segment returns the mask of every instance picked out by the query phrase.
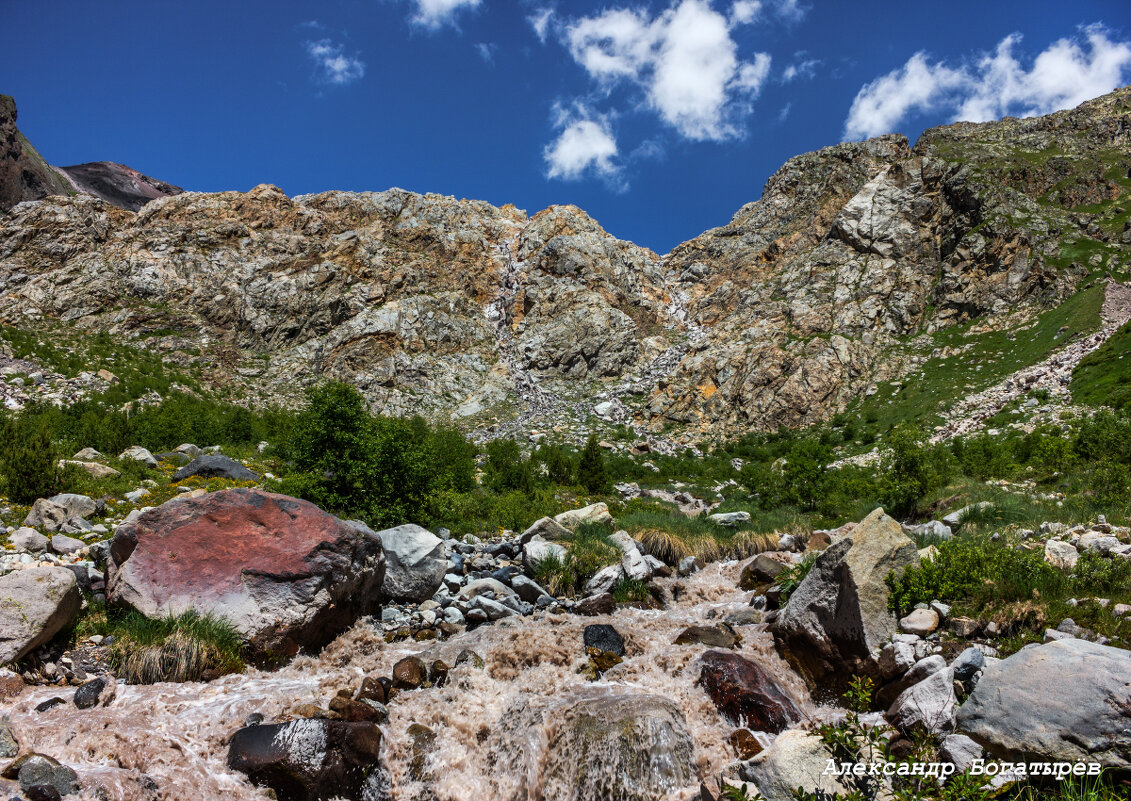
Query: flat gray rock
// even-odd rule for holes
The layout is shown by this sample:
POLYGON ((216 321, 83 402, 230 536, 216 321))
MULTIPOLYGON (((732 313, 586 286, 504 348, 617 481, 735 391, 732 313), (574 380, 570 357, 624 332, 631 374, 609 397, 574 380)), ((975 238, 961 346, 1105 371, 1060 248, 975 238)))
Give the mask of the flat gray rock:
POLYGON ((239 462, 221 454, 205 454, 195 458, 188 464, 178 469, 173 476, 173 481, 180 481, 193 476, 208 478, 216 477, 239 481, 258 481, 259 476, 239 462))
POLYGON ((1028 647, 1001 661, 987 660, 983 674, 972 694, 957 712, 958 731, 966 734, 1002 760, 1093 761, 1112 768, 1131 769, 1131 652, 1078 639, 1069 639, 1028 647))
POLYGON ((74 620, 81 606, 81 596, 74 573, 63 567, 36 567, 16 571, 0 577, 0 664, 19 659, 46 642, 74 620))

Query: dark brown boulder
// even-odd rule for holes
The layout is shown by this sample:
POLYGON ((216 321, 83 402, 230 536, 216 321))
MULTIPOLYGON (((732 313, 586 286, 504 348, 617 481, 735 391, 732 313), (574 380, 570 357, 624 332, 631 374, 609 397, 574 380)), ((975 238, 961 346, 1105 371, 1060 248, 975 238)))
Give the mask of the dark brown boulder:
POLYGON ((792 564, 787 553, 764 553, 758 555, 747 564, 741 571, 739 585, 742 590, 753 590, 765 584, 773 582, 777 576, 792 564))
POLYGON ((280 724, 252 726, 237 731, 230 742, 227 766, 247 775, 252 783, 271 788, 280 801, 320 801, 337 798, 352 799, 388 799, 388 779, 379 763, 381 730, 372 722, 345 722, 320 719, 302 719, 280 724))
POLYGON ((772 678, 766 670, 756 663, 736 654, 709 650, 702 658, 702 670, 699 681, 718 709, 732 724, 753 730, 777 733, 802 719, 803 713, 792 695, 772 678))
POLYGON ((362 616, 375 610, 384 575, 385 559, 379 538, 361 523, 340 520, 306 501, 252 489, 233 489, 189 499, 176 499, 142 514, 134 522, 120 526, 112 540, 108 598, 112 604, 131 607, 152 618, 194 610, 228 619, 246 639, 252 658, 262 661, 292 655, 301 649, 323 645, 362 616))
POLYGON ((596 616, 610 614, 616 611, 616 602, 613 596, 608 593, 604 593, 587 598, 576 605, 575 610, 577 614, 587 616, 596 616))
POLYGON ((415 656, 410 656, 402 659, 395 664, 392 671, 393 682, 397 688, 410 690, 420 688, 427 679, 428 674, 426 665, 421 659, 415 656))

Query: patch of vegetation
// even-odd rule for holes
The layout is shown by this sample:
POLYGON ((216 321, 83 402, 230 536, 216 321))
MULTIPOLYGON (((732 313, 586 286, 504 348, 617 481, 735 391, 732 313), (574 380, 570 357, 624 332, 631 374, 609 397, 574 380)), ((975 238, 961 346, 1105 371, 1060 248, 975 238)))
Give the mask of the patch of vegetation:
POLYGON ((995 799, 1010 801, 1116 801, 1125 798, 1125 789, 1111 771, 1097 777, 1071 776, 1063 780, 1039 784, 1030 780, 1001 788, 992 787, 986 775, 974 775, 968 772, 952 774, 943 782, 923 770, 924 763, 938 763, 938 736, 913 733, 911 739, 912 746, 907 753, 897 756, 886 733, 886 725, 869 725, 863 715, 871 709, 875 686, 870 678, 856 677, 851 682, 845 700, 848 710, 843 720, 834 724, 820 724, 814 729, 835 764, 878 764, 884 766, 874 776, 870 770, 840 778, 849 788, 843 792, 793 790, 793 801, 875 801, 892 797, 906 801, 989 801, 995 799), (890 788, 883 774, 890 773, 890 788))
POLYGON ((597 572, 603 568, 618 563, 621 558, 621 551, 609 539, 611 531, 607 526, 596 524, 582 524, 569 539, 561 542, 568 549, 564 558, 551 555, 534 566, 532 578, 551 593, 559 597, 576 595, 597 572))
POLYGON ((1045 561, 1043 548, 1025 543, 966 536, 939 543, 934 557, 885 579, 890 591, 889 606, 899 617, 908 614, 916 604, 939 600, 952 606, 952 613, 996 623, 1003 635, 1013 639, 1011 650, 1041 638, 1046 627, 1056 625, 1067 617, 1115 640, 1131 638, 1131 622, 1114 617, 1103 604, 1068 606, 1068 599, 1084 600, 1098 595, 1107 598, 1113 604, 1131 601, 1131 562, 1084 552, 1071 572, 1056 567, 1045 561))
POLYGON ((1074 370, 1070 387, 1075 403, 1097 406, 1107 406, 1120 411, 1131 412, 1131 323, 1127 323, 1112 335, 1101 347, 1084 357, 1074 370))
POLYGON ((192 611, 151 620, 137 611, 122 612, 99 609, 90 613, 79 626, 77 634, 84 638, 96 633, 111 638, 112 663, 116 674, 131 684, 150 684, 160 682, 206 681, 226 674, 243 672, 245 666, 243 641, 236 629, 227 621, 215 616, 192 611))

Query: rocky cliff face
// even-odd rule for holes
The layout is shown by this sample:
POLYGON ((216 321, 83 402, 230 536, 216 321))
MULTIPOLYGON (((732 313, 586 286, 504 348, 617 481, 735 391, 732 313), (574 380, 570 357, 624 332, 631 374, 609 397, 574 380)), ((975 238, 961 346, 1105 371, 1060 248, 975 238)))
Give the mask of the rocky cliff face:
POLYGON ((240 387, 250 400, 293 399, 304 382, 327 376, 353 381, 380 412, 424 414, 496 433, 583 422, 600 402, 602 416, 642 428, 712 434, 810 423, 827 418, 880 381, 898 378, 922 359, 903 345, 916 337, 972 318, 1035 312, 1073 295, 1094 265, 1083 260, 1096 247, 1113 249, 1107 266, 1129 261, 1112 228, 1126 211, 1109 203, 1131 190, 1131 90, 1122 90, 1071 111, 1040 118, 929 130, 913 149, 899 135, 835 146, 789 160, 767 183, 760 200, 740 208, 730 223, 683 244, 665 257, 611 236, 579 208, 554 206, 531 217, 516 208, 396 190, 374 193, 333 192, 290 198, 269 185, 244 193, 188 193, 152 200, 135 215, 89 196, 59 197, 17 207, 0 220, 0 314, 6 320, 49 319, 135 338, 181 364, 197 363, 212 381, 240 387))

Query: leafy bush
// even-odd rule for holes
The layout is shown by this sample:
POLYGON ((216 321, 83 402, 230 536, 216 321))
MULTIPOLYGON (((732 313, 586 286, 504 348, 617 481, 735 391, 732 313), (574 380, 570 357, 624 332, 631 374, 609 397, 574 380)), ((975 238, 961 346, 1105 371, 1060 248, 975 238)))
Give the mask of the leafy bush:
POLYGON ((484 473, 484 485, 496 492, 517 491, 529 493, 534 489, 534 473, 529 461, 523 459, 518 444, 512 439, 498 439, 488 443, 486 447, 486 461, 484 473))
POLYGON ((46 425, 33 415, 21 415, 13 420, 0 420, 0 471, 7 496, 17 503, 30 504, 39 498, 53 495, 58 486, 57 463, 58 456, 46 425))
POLYGON ((905 516, 914 512, 920 500, 933 491, 946 484, 953 472, 953 461, 948 451, 942 447, 926 444, 924 433, 918 427, 902 423, 891 431, 888 441, 891 451, 882 464, 880 484, 881 498, 886 509, 893 515, 905 516))
POLYGON ((815 551, 805 555, 799 563, 784 570, 776 577, 775 582, 781 587, 780 604, 784 606, 792 594, 807 576, 811 570, 819 554, 815 551))
POLYGON ((298 415, 281 452, 292 460, 295 472, 285 478, 280 489, 296 494, 332 511, 362 518, 374 525, 396 524, 412 520, 428 522, 428 510, 437 494, 466 492, 473 487, 475 448, 449 429, 433 433, 421 418, 374 417, 370 415, 358 390, 342 382, 328 382, 310 390, 303 410, 298 415))
POLYGON ((607 491, 610 481, 606 470, 604 458, 595 433, 590 435, 588 440, 580 455, 577 470, 577 482, 592 494, 607 491))
POLYGON ((905 615, 918 603, 928 603, 934 600, 953 602, 962 600, 974 602, 1005 601, 1019 601, 1032 598, 1034 590, 1043 595, 1053 595, 1061 590, 1064 580, 1062 573, 1044 560, 1043 551, 1005 547, 986 539, 956 538, 940 543, 935 558, 923 560, 918 566, 907 567, 900 576, 888 575, 886 582, 890 590, 889 607, 900 616, 905 615))

